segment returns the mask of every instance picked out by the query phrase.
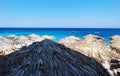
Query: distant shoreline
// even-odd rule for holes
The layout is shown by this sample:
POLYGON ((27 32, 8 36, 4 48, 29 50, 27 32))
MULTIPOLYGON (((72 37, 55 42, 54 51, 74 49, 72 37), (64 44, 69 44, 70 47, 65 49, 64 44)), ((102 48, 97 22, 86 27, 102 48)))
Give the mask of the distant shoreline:
POLYGON ((0 27, 0 29, 7 29, 5 28, 10 29, 25 29, 23 28, 28 29, 32 29, 30 28, 35 29, 120 29, 120 28, 80 28, 74 27, 76 28, 68 27, 62 27, 64 28, 60 27, 61 28, 57 27, 0 27))

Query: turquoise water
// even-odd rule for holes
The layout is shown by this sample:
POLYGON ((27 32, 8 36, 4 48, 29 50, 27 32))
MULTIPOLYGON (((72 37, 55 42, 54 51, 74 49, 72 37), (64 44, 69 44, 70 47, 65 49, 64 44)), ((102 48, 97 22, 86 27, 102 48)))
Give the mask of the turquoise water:
POLYGON ((84 36, 88 34, 92 34, 101 36, 105 38, 104 42, 105 41, 108 45, 109 43, 109 37, 115 35, 120 35, 120 30, 119 28, 115 29, 111 28, 104 29, 106 28, 0 28, 0 35, 2 36, 6 36, 12 34, 19 36, 20 35, 25 35, 25 36, 33 33, 36 34, 43 36, 41 35, 47 35, 54 36, 56 39, 53 41, 58 41, 62 38, 66 37, 67 36, 71 36, 71 35, 82 38, 84 36))

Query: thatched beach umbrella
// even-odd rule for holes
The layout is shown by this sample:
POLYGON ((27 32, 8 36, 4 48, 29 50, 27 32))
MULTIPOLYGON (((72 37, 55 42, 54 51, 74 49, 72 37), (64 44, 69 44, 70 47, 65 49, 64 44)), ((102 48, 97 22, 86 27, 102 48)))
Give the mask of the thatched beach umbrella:
POLYGON ((14 41, 8 39, 4 37, 0 37, 0 55, 6 55, 11 53, 15 51, 16 50, 18 49, 15 47, 14 46, 14 41))
POLYGON ((110 41, 111 39, 110 43, 110 47, 118 53, 120 53, 120 36, 119 35, 115 35, 115 36, 110 37, 110 41))
POLYGON ((15 43, 17 48, 22 48, 23 46, 27 46, 33 43, 31 42, 33 41, 29 40, 26 36, 18 36, 18 37, 13 39, 13 40, 15 43))
POLYGON ((12 40, 2 36, 0 36, 0 41, 6 43, 10 44, 14 44, 14 40, 13 42, 12 40))
POLYGON ((65 45, 67 46, 68 47, 78 51, 83 54, 90 57, 94 58, 99 61, 101 61, 103 57, 120 57, 120 55, 112 51, 111 50, 108 46, 105 46, 107 45, 103 42, 103 38, 99 37, 100 36, 92 35, 91 34, 84 37, 84 38, 76 42, 72 43, 68 43, 69 45, 66 45, 67 43, 65 44, 64 43, 64 41, 59 43, 64 44, 65 45))
POLYGON ((11 40, 17 38, 18 36, 12 34, 7 36, 6 37, 6 38, 11 39, 11 40))
POLYGON ((57 43, 53 42, 50 40, 45 40, 41 42, 36 42, 31 45, 13 53, 9 55, 4 57, 5 58, 0 59, 0 76, 109 76, 109 75, 106 71, 101 65, 91 58, 88 57, 75 51, 68 48, 64 46, 57 43))
POLYGON ((42 41, 42 39, 39 35, 33 34, 31 34, 27 36, 29 40, 32 40, 33 42, 36 41, 42 41))
POLYGON ((45 39, 48 39, 53 40, 54 38, 55 37, 46 35, 40 36, 35 34, 31 34, 27 36, 29 40, 33 41, 33 42, 37 41, 41 41, 45 39))
POLYGON ((80 38, 73 36, 70 36, 66 37, 60 40, 59 43, 61 43, 65 45, 66 46, 70 46, 72 44, 81 40, 80 38))
POLYGON ((85 36, 84 38, 76 42, 72 43, 67 43, 69 44, 63 42, 59 42, 62 44, 66 46, 79 52, 85 55, 93 58, 102 64, 109 72, 112 76, 113 76, 113 73, 110 68, 110 63, 109 63, 111 58, 114 58, 112 57, 116 58, 120 58, 120 55, 115 52, 111 50, 112 49, 107 46, 106 45, 103 41, 103 38, 100 37, 95 35, 90 34, 90 35, 85 36))
POLYGON ((5 43, 1 42, 0 43, 0 55, 6 55, 11 53, 15 51, 16 49, 17 51, 17 48, 10 44, 5 43))

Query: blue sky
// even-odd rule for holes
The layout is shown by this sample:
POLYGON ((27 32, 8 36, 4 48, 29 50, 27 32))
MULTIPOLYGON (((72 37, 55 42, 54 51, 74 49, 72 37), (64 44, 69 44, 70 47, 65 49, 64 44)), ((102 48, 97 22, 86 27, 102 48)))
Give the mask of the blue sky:
POLYGON ((120 0, 0 0, 0 27, 59 27, 66 27, 83 28, 120 28, 120 0))

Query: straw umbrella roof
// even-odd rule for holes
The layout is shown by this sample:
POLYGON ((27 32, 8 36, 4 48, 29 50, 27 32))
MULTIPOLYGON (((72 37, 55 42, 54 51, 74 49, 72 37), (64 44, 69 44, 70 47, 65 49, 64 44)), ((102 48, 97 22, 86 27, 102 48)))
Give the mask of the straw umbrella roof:
POLYGON ((29 40, 36 41, 42 41, 42 39, 39 35, 33 34, 31 34, 27 36, 29 40))
POLYGON ((7 36, 6 37, 6 38, 11 39, 11 40, 18 37, 19 36, 13 35, 15 34, 11 34, 7 36))
POLYGON ((0 37, 0 41, 5 43, 14 44, 14 41, 11 40, 5 37, 1 36, 0 37))
POLYGON ((17 48, 10 44, 5 43, 1 42, 0 43, 0 55, 6 55, 11 53, 15 51, 17 48))
POLYGON ((0 55, 6 55, 13 52, 18 48, 14 47, 14 41, 8 39, 4 37, 0 37, 0 55))
POLYGON ((67 45, 69 45, 69 44, 77 42, 81 40, 80 38, 73 36, 70 36, 66 37, 60 40, 59 43, 63 43, 67 45))
POLYGON ((33 41, 33 42, 37 41, 41 41, 45 39, 48 39, 53 40, 55 38, 53 36, 43 35, 45 36, 40 36, 36 34, 31 34, 27 36, 29 40, 33 41))
POLYGON ((115 35, 115 36, 110 37, 110 47, 114 50, 116 50, 116 52, 120 53, 120 36, 119 35, 115 35))
POLYGON ((20 47, 25 46, 32 44, 32 41, 30 40, 25 36, 19 36, 13 40, 16 44, 16 45, 20 45, 22 46, 20 47))
POLYGON ((0 59, 0 76, 109 76, 109 75, 104 68, 100 65, 94 60, 93 59, 86 56, 68 48, 64 46, 47 39, 40 42, 36 42, 27 47, 24 48, 9 55, 4 57, 5 58, 0 59))
POLYGON ((96 59, 96 60, 100 61, 103 59, 101 58, 107 57, 111 57, 109 58, 114 57, 120 58, 120 55, 110 50, 112 49, 107 46, 106 45, 103 41, 103 38, 99 37, 100 36, 92 35, 91 34, 86 36, 81 40, 70 44, 68 42, 69 45, 64 44, 64 42, 60 44, 62 44, 65 45, 68 47, 72 49, 76 50, 85 55, 96 59))

